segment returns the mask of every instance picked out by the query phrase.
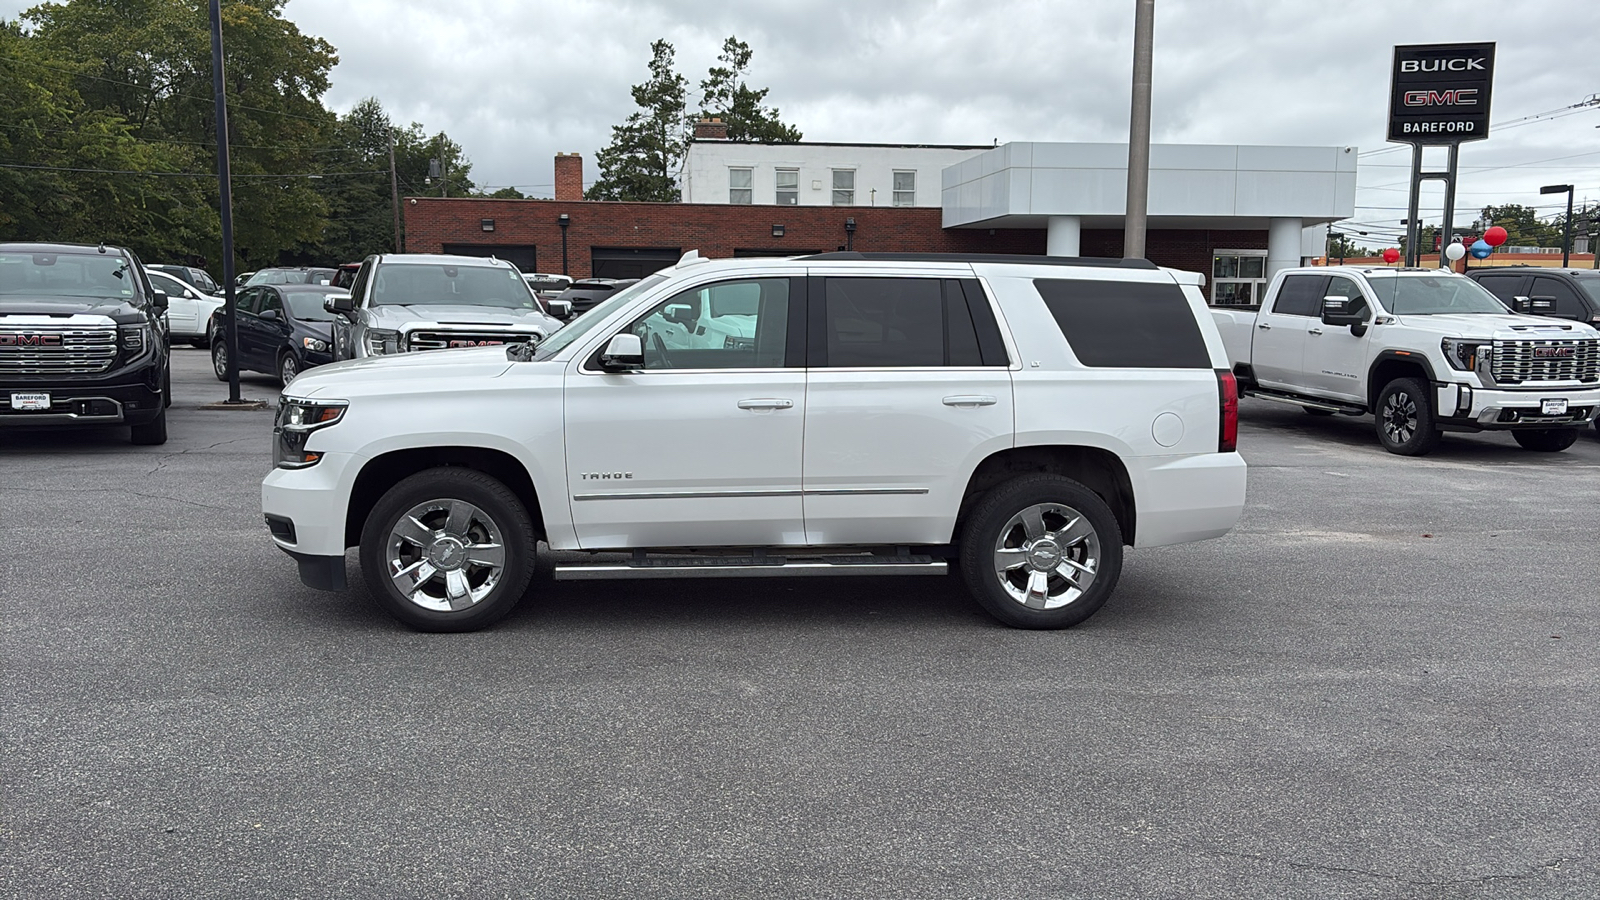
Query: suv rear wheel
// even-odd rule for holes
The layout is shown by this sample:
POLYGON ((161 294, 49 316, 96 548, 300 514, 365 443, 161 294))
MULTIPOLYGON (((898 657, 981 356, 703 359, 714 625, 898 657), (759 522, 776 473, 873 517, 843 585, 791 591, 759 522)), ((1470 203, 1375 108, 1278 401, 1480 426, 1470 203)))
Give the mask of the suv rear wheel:
POLYGON ((1019 628, 1054 629, 1077 625, 1098 611, 1114 589, 1122 566, 1122 541, 1117 521, 1105 502, 1082 484, 1062 476, 1041 474, 1018 477, 995 488, 976 505, 961 534, 960 566, 971 594, 990 614, 1003 623, 1019 628))
POLYGON ((380 499, 366 520, 361 537, 360 556, 364 580, 377 603, 396 619, 420 631, 458 632, 482 629, 504 617, 522 599, 533 573, 537 538, 530 516, 519 498, 499 481, 484 473, 457 467, 426 469, 399 482, 380 499))
POLYGON ((1379 396, 1375 413, 1376 432, 1381 445, 1391 453, 1421 457, 1436 448, 1443 436, 1436 425, 1426 382, 1416 378, 1398 378, 1385 385, 1379 396))
POLYGON ((1563 429, 1547 429, 1513 430, 1512 435, 1519 445, 1528 450, 1542 452, 1558 452, 1566 450, 1576 442, 1579 428, 1565 428, 1563 429))

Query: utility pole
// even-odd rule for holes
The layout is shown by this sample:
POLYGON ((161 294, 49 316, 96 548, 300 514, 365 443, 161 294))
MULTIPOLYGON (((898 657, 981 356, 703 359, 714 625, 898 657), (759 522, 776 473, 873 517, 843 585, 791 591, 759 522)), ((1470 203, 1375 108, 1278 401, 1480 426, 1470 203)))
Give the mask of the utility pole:
POLYGON ((444 142, 445 138, 442 131, 437 139, 441 185, 441 197, 448 198, 448 170, 444 152, 445 146, 444 142))
POLYGON ((404 247, 401 226, 401 211, 395 159, 395 140, 392 126, 389 132, 389 159, 391 182, 391 193, 394 223, 394 245, 397 253, 404 253, 404 247))
POLYGON ((240 390, 236 291, 235 278, 233 228, 231 204, 231 178, 220 7, 220 0, 210 0, 210 10, 217 159, 223 264, 222 268, 225 303, 225 341, 229 390, 229 403, 241 403, 240 390))
POLYGON ((1123 257, 1128 258, 1145 258, 1146 246, 1150 144, 1151 92, 1153 57, 1153 30, 1154 0, 1135 0, 1135 20, 1127 195, 1123 257))

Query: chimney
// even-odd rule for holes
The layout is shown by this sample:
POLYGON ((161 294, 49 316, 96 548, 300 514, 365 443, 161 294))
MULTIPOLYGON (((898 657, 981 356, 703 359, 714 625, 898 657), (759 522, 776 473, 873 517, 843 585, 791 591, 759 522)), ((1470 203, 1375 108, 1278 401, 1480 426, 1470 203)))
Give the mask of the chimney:
POLYGON ((701 141, 725 141, 729 139, 729 127, 720 117, 699 118, 694 125, 694 140, 701 141))
POLYGON ((581 201, 583 197, 583 168, 581 155, 577 153, 567 153, 557 152, 554 166, 555 184, 555 199, 562 201, 581 201))

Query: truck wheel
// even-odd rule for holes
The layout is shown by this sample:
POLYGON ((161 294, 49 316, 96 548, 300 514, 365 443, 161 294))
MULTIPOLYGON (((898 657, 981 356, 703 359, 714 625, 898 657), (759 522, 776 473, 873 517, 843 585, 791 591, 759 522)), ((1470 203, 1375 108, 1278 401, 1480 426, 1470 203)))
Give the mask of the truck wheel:
POLYGON ((211 349, 211 354, 214 372, 219 381, 228 381, 228 371, 227 350, 225 341, 218 340, 213 342, 211 349))
POLYGON ((154 419, 146 423, 131 426, 130 433, 130 442, 135 445, 161 445, 167 442, 166 409, 164 405, 154 419))
POLYGON ((1436 448, 1442 436, 1436 425, 1426 382, 1416 378, 1398 378, 1386 385, 1379 396, 1375 415, 1377 436, 1382 446, 1391 453, 1421 457, 1436 448))
POLYGON ((961 534, 960 566, 970 592, 987 612, 1009 626, 1033 629, 1055 629, 1073 626, 1089 618, 1104 604, 1116 585, 1122 564, 1122 541, 1117 521, 1105 502, 1082 484, 1062 476, 1041 474, 1018 477, 995 488, 977 504, 961 534))
POLYGON ((404 479, 383 495, 367 518, 361 535, 360 558, 365 581, 376 602, 395 619, 417 630, 433 632, 463 632, 485 628, 505 616, 522 598, 533 574, 537 535, 527 510, 515 494, 493 477, 470 469, 443 467, 423 471, 404 479))
POLYGON ((1576 442, 1579 428, 1564 428, 1560 429, 1512 430, 1512 435, 1519 445, 1528 450, 1542 452, 1558 452, 1566 450, 1576 442))

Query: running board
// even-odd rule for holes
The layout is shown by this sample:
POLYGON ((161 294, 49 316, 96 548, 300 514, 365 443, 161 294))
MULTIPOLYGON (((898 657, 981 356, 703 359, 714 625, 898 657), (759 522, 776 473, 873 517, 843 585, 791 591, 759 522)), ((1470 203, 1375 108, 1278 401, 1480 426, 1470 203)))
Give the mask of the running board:
POLYGON ((906 555, 902 556, 837 556, 807 557, 790 560, 781 556, 751 557, 659 557, 600 563, 557 564, 553 571, 554 579, 560 581, 648 578, 704 578, 739 577, 922 575, 945 575, 948 570, 948 562, 928 556, 906 555))
POLYGON ((1334 401, 1304 398, 1300 396, 1257 388, 1244 390, 1244 396, 1324 411, 1332 413, 1340 413, 1353 416, 1365 414, 1365 409, 1354 405, 1344 404, 1334 401))

